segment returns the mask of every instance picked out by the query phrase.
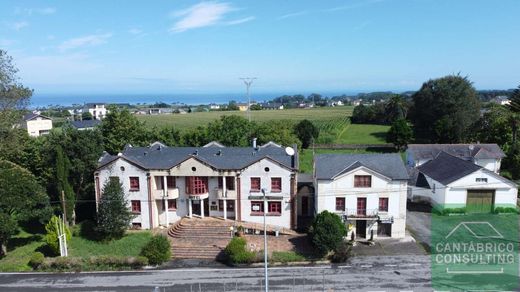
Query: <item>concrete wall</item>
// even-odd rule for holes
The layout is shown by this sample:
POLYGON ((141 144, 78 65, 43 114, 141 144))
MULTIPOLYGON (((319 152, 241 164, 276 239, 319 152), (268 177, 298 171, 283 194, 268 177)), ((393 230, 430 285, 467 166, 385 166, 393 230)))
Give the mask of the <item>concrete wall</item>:
POLYGON ((25 122, 23 127, 27 129, 29 135, 33 137, 37 137, 40 136, 40 131, 46 132, 50 131, 53 127, 52 121, 53 120, 40 117, 37 117, 33 119, 25 122))

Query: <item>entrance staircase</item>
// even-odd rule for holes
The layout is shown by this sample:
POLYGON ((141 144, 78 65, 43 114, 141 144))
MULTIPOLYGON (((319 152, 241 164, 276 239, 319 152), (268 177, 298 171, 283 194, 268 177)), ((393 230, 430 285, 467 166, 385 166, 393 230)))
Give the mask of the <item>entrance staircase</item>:
POLYGON ((233 225, 233 221, 227 221, 215 218, 208 217, 206 218, 184 218, 168 230, 168 234, 171 238, 172 248, 172 255, 174 258, 187 259, 203 259, 214 260, 220 257, 224 249, 231 239, 231 233, 230 229, 233 225))

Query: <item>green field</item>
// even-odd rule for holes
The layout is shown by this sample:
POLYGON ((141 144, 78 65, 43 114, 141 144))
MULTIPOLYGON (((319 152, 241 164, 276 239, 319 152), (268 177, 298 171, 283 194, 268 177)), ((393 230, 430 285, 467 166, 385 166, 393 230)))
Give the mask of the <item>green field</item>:
MULTIPOLYGON (((341 107, 330 107, 302 109, 269 110, 255 111, 251 111, 251 120, 257 122, 266 122, 274 120, 287 120, 297 122, 304 119, 308 119, 314 122, 319 126, 325 128, 335 126, 339 123, 344 123, 352 115, 353 107, 349 106, 343 106, 341 107)), ((247 112, 231 111, 213 111, 209 112, 198 112, 182 114, 146 115, 137 115, 138 119, 145 122, 148 127, 157 126, 161 127, 168 126, 173 126, 180 130, 194 128, 205 125, 223 115, 238 115, 247 118, 247 112)))
POLYGON ((344 127, 342 132, 338 136, 336 142, 338 144, 377 144, 386 143, 386 134, 391 126, 384 125, 354 124, 349 124, 344 127))

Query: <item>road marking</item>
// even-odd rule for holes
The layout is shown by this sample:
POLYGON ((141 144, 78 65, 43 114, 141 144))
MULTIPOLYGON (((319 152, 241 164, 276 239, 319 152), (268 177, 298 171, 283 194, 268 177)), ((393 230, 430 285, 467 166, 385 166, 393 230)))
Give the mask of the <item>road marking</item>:
POLYGON ((393 264, 386 264, 385 267, 397 267, 397 265, 393 264))
POLYGON ((337 266, 340 268, 350 268, 353 266, 349 265, 345 265, 341 266, 337 266))
POLYGON ((421 264, 415 264, 417 263, 413 264, 407 264, 399 265, 405 267, 417 266, 421 266, 421 264))
POLYGON ((369 268, 373 266, 371 265, 362 265, 359 267, 364 268, 369 268))

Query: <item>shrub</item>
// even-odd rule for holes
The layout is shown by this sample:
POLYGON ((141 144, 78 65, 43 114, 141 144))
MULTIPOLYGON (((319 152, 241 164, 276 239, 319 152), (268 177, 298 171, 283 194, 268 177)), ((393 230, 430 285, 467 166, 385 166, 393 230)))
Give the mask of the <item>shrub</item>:
POLYGON ((140 268, 148 264, 147 258, 143 257, 127 257, 105 256, 100 256, 98 257, 83 258, 77 257, 67 257, 45 258, 38 268, 41 270, 52 271, 71 271, 94 270, 120 270, 133 268, 134 269, 140 268))
POLYGON ((343 241, 343 242, 339 244, 337 248, 335 249, 333 254, 331 257, 331 261, 335 263, 340 263, 344 262, 349 258, 352 246, 351 243, 343 241))
POLYGON ((316 249, 319 255, 324 255, 333 250, 335 250, 342 241, 344 236, 346 235, 346 229, 340 217, 336 214, 327 211, 323 211, 316 216, 309 230, 309 236, 313 245, 316 249))
POLYGON ((293 251, 273 251, 270 260, 273 262, 283 262, 281 263, 294 262, 305 261, 305 257, 298 253, 293 251))
MULTIPOLYGON (((55 255, 59 255, 60 251, 58 235, 58 224, 62 224, 61 220, 56 216, 52 216, 50 220, 45 227, 46 233, 44 239, 49 248, 50 248, 55 255)), ((64 228, 67 242, 70 242, 71 237, 71 233, 68 227, 65 224, 64 228)))
POLYGON ((245 238, 241 237, 234 237, 225 248, 224 252, 229 263, 234 264, 246 263, 250 263, 254 261, 256 257, 255 253, 247 250, 247 243, 245 238))
POLYGON ((36 269, 42 264, 45 259, 43 253, 39 252, 34 252, 31 257, 29 261, 29 265, 34 269, 36 269))
POLYGON ((458 214, 464 214, 466 213, 466 209, 465 207, 457 208, 445 208, 437 207, 432 209, 435 214, 441 215, 458 214))
POLYGON ((165 236, 159 235, 154 235, 150 240, 141 250, 141 255, 147 258, 150 264, 155 265, 159 265, 167 261, 171 258, 171 247, 169 241, 165 236))
POLYGON ((518 214, 518 210, 516 208, 512 207, 496 207, 494 211, 495 214, 506 213, 518 214))

